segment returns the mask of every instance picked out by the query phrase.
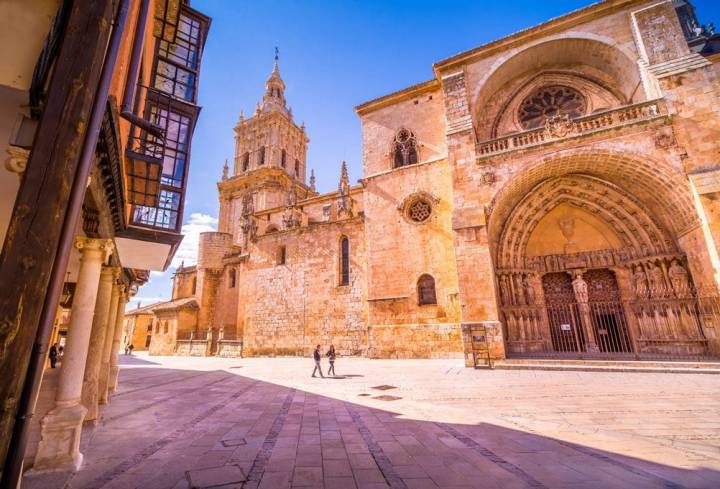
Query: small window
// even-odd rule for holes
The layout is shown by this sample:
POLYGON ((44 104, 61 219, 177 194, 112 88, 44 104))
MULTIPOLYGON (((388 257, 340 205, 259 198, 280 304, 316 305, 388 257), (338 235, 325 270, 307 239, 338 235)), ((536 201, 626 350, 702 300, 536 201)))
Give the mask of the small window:
POLYGON ((331 205, 326 205, 324 206, 323 207, 323 214, 322 216, 323 222, 328 222, 330 221, 331 209, 331 205))
POLYGON ((243 155, 242 164, 242 171, 246 172, 249 168, 250 156, 248 152, 247 152, 243 155))
POLYGON ((164 321, 163 324, 164 329, 164 333, 167 334, 169 331, 169 326, 167 321, 164 321))
POLYGON ((280 246, 278 250, 277 259, 277 264, 280 265, 285 265, 286 261, 286 247, 284 246, 280 246))
POLYGON ((147 327, 147 333, 150 334, 152 333, 152 323, 149 323, 147 327))
POLYGON ((196 292, 197 278, 195 277, 193 277, 192 282, 192 294, 193 296, 196 292))
POLYGON ((236 274, 235 269, 230 269, 229 272, 229 287, 231 288, 235 288, 236 284, 236 274))
POLYGON ((258 165, 264 165, 265 163, 265 156, 266 148, 263 146, 259 151, 259 156, 258 165))
POLYGON ((349 275, 350 271, 349 266, 349 239, 343 235, 340 242, 340 285, 342 286, 349 285, 349 275))
POLYGON ((417 283, 419 305, 426 305, 437 304, 434 278, 431 275, 425 274, 418 279, 418 285, 417 283))
POLYGON ((286 168, 286 153, 285 149, 282 149, 281 154, 281 166, 282 168, 286 168))
POLYGON ((410 131, 406 129, 400 129, 397 133, 393 141, 392 149, 393 167, 398 168, 404 166, 416 164, 418 162, 417 141, 414 134, 410 131))
POLYGON ((266 229, 265 234, 269 234, 274 233, 279 231, 278 227, 274 225, 271 225, 266 229))
POLYGON ((295 177, 299 177, 299 162, 296 158, 294 166, 294 171, 295 177))

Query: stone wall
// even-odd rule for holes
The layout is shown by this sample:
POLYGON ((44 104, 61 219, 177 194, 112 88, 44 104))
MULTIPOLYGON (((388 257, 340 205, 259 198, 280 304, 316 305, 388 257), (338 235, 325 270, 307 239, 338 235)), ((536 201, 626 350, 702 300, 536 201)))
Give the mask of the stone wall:
POLYGON ((134 347, 134 351, 143 351, 148 350, 147 341, 147 337, 152 335, 152 327, 155 316, 151 313, 126 316, 124 321, 123 332, 123 337, 121 343, 122 348, 126 345, 132 343, 134 347), (128 336, 131 331, 133 336, 128 336))
POLYGON ((366 294, 364 226, 361 219, 357 218, 334 223, 312 225, 308 228, 276 233, 259 238, 253 246, 247 262, 241 265, 238 283, 238 323, 244 332, 243 354, 247 356, 266 355, 309 355, 316 343, 326 347, 333 343, 341 355, 363 354, 367 344, 366 331, 366 294), (350 285, 339 285, 339 246, 341 235, 350 239, 350 285), (278 264, 278 248, 285 245, 286 264, 278 264))
POLYGON ((407 325, 371 325, 368 329, 368 347, 367 356, 371 358, 463 358, 463 351, 462 332, 459 324, 411 324, 407 325))

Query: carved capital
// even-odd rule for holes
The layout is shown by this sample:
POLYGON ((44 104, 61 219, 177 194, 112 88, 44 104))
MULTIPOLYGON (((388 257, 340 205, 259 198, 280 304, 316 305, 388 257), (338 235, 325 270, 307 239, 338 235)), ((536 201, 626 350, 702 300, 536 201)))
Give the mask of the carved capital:
POLYGON ((114 245, 112 239, 100 239, 84 237, 83 235, 75 238, 74 247, 80 251, 84 259, 90 253, 96 252, 100 258, 100 261, 105 262, 112 253, 114 249, 114 245))
POLYGON ((30 152, 29 150, 10 145, 6 150, 7 154, 9 155, 5 161, 5 166, 6 170, 18 174, 20 177, 25 171, 30 152))

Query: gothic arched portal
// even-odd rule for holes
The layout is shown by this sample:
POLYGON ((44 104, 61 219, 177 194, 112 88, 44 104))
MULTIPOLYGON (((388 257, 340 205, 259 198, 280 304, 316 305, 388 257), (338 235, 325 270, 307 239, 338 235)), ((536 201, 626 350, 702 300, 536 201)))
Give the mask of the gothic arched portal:
POLYGON ((581 173, 569 173, 543 179, 508 208, 507 202, 498 202, 506 213, 501 226, 495 225, 493 239, 501 315, 506 333, 507 348, 510 354, 575 354, 590 355, 695 354, 704 352, 703 334, 691 298, 692 281, 688 272, 687 259, 677 243, 676 232, 685 226, 678 219, 671 229, 649 209, 642 200, 626 189, 596 175, 581 173))

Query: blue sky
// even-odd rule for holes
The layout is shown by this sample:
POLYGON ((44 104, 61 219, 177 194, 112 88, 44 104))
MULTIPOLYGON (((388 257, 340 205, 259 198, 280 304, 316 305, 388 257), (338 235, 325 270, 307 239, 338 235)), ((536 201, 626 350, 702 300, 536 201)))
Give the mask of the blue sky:
MULTIPOLYGON (((491 2, 487 1, 329 0, 192 0, 191 5, 213 19, 204 54, 200 81, 199 102, 203 109, 194 135, 188 193, 185 208, 185 238, 171 268, 162 274, 154 273, 135 299, 145 304, 169 298, 173 268, 182 261, 194 263, 198 232, 214 229, 218 210, 216 183, 221 174, 223 161, 233 157, 233 127, 241 110, 250 115, 262 96, 265 80, 271 71, 275 45, 279 47, 281 74, 287 86, 286 97, 297 122, 304 121, 309 135, 308 167, 315 170, 318 191, 331 191, 337 186, 341 160, 347 160, 351 181, 361 178, 361 138, 359 120, 353 109, 357 105, 377 97, 432 78, 432 63, 593 3, 581 0, 491 2)), ((704 23, 718 18, 717 0, 694 0, 700 21, 704 23)))

